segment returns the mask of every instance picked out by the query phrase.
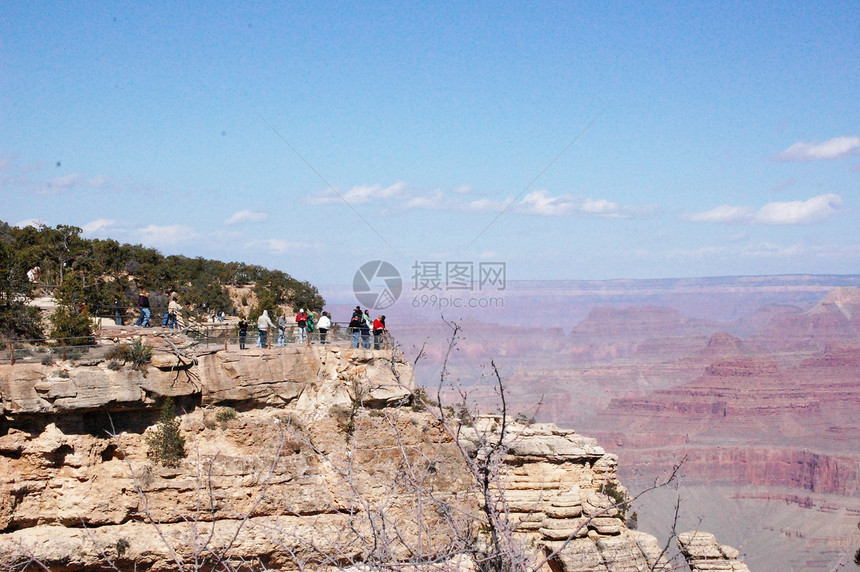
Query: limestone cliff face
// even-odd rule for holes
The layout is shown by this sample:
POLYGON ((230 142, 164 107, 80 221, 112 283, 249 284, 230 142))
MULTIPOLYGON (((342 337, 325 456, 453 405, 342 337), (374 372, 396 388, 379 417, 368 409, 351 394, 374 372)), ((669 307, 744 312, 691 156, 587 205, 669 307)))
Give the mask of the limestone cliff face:
MULTIPOLYGON (((55 571, 96 570, 109 563, 119 570, 234 569, 333 569, 374 562, 434 565, 433 569, 475 569, 473 542, 483 534, 480 491, 469 459, 480 458, 484 438, 498 430, 499 418, 482 418, 476 427, 451 427, 418 406, 407 406, 413 389, 411 367, 388 352, 297 347, 278 350, 215 351, 156 359, 145 373, 125 367, 116 370, 95 359, 77 366, 15 365, 0 369, 3 420, 0 449, 0 564, 37 563, 55 571), (185 406, 179 429, 185 440, 185 458, 172 469, 154 462, 146 439, 160 430, 154 421, 157 404, 169 395, 185 406)), ((532 565, 553 554, 546 570, 670 570, 655 537, 626 528, 623 512, 607 493, 624 490, 616 478, 617 460, 590 439, 550 424, 511 425, 492 496, 532 565)))

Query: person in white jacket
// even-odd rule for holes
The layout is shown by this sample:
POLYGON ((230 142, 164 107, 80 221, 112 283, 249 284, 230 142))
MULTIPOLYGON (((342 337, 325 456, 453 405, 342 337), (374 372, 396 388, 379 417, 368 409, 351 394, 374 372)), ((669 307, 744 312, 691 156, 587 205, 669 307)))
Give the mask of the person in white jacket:
POLYGON ((317 327, 319 332, 320 340, 321 344, 327 344, 327 332, 331 327, 331 321, 328 312, 322 312, 322 315, 318 322, 317 327))
POLYGON ((275 328, 276 326, 269 316, 267 310, 264 310, 260 317, 258 319, 258 329, 260 344, 262 348, 268 348, 268 328, 275 328))

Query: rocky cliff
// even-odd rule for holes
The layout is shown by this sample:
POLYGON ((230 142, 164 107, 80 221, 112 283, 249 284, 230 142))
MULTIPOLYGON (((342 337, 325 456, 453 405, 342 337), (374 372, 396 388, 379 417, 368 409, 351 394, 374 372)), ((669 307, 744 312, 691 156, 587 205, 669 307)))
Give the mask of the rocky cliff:
POLYGON ((442 408, 434 414, 414 399, 410 366, 388 352, 344 348, 295 347, 270 350, 157 352, 150 366, 134 368, 94 357, 72 362, 0 366, 0 392, 3 416, 0 440, 0 562, 8 566, 41 566, 54 571, 95 570, 107 566, 118 570, 237 569, 327 569, 396 564, 405 569, 477 569, 477 558, 494 552, 486 547, 503 546, 528 565, 548 570, 669 570, 668 554, 653 536, 626 527, 625 490, 616 477, 617 461, 593 440, 550 424, 509 425, 500 444, 502 418, 482 417, 473 427, 455 424, 442 408), (153 458, 154 439, 165 426, 156 422, 157 407, 169 396, 182 406, 178 430, 184 441, 183 458, 170 467, 153 458))

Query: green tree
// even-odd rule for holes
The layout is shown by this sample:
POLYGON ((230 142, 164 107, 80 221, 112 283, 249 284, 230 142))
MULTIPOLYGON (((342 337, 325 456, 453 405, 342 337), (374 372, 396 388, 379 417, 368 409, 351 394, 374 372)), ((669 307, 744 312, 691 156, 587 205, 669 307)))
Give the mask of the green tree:
POLYGON ((14 247, 0 238, 0 339, 38 339, 43 337, 38 309, 27 304, 28 300, 32 297, 32 287, 26 277, 26 267, 20 258, 16 257, 14 247))
POLYGON ((180 421, 176 414, 174 402, 169 396, 163 403, 156 429, 153 433, 147 436, 146 440, 148 447, 148 456, 157 462, 165 466, 172 467, 178 466, 185 454, 184 447, 185 441, 180 432, 180 421))
POLYGON ((84 282, 83 277, 73 273, 67 273, 63 282, 55 294, 58 307, 50 319, 53 327, 50 335, 65 345, 91 345, 95 343, 94 336, 95 325, 88 307, 84 290, 84 282))

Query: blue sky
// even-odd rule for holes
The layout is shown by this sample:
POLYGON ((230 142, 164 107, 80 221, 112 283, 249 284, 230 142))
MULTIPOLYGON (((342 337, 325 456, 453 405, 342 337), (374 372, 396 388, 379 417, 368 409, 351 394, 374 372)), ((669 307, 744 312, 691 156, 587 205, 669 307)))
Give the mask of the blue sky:
POLYGON ((791 273, 857 273, 860 256, 860 4, 852 0, 799 7, 794 3, 419 3, 254 3, 246 7, 215 3, 10 3, 0 16, 0 221, 80 225, 88 236, 145 244, 165 252, 263 264, 315 283, 349 283, 360 263, 388 259, 406 275, 413 261, 505 261, 508 280, 640 278, 791 273))

